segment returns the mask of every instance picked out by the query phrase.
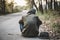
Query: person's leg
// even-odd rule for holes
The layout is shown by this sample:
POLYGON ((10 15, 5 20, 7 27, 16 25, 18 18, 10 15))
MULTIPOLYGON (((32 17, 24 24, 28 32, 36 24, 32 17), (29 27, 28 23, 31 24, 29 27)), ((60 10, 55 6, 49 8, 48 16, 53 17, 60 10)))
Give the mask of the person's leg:
POLYGON ((23 28, 23 24, 20 24, 20 29, 22 33, 23 28))

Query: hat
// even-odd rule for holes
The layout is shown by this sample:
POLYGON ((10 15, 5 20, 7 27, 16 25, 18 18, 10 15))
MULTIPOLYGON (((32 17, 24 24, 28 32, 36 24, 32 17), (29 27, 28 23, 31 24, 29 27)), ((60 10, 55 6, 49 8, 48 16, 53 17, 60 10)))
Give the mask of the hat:
POLYGON ((35 14, 36 10, 34 9, 30 9, 32 10, 28 11, 28 13, 33 14, 35 14))

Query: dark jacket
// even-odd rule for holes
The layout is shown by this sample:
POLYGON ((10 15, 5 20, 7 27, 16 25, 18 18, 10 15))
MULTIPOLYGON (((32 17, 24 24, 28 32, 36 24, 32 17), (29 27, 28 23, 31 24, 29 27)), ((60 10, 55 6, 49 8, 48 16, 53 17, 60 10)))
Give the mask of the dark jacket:
POLYGON ((21 20, 19 20, 19 24, 20 24, 24 25, 23 18, 23 16, 21 20))
POLYGON ((28 15, 23 17, 24 26, 24 29, 22 31, 22 35, 25 36, 37 36, 39 32, 39 25, 43 24, 42 23, 36 15, 32 14, 28 15))

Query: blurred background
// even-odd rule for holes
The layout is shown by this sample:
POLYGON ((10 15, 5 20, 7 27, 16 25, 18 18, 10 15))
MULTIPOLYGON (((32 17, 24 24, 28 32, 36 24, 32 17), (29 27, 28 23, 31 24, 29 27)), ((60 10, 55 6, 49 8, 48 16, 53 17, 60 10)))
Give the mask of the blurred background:
MULTIPOLYGON (((0 0, 0 14, 6 14, 10 13, 17 12, 24 10, 30 9, 31 8, 35 8, 37 10, 43 12, 41 13, 46 12, 49 11, 47 10, 54 11, 58 12, 60 11, 60 0, 0 0)), ((60 13, 57 13, 59 14, 60 14, 60 13)))
MULTIPOLYGON (((52 38, 53 36, 56 37, 57 37, 57 34, 59 36, 58 39, 60 36, 59 37, 60 33, 60 0, 0 0, 0 15, 3 15, 16 13, 17 14, 17 12, 22 12, 24 13, 21 14, 26 13, 24 12, 22 11, 26 10, 31 10, 29 9, 33 8, 37 10, 36 15, 39 16, 39 17, 42 21, 43 22, 42 25, 42 29, 45 30, 46 31, 47 30, 50 34, 52 38), (44 29, 43 28, 44 26, 44 29), (52 34, 53 34, 54 35, 52 35, 52 34)), ((18 15, 21 16, 20 13, 18 15)), ((13 19, 13 21, 14 21, 14 20, 13 19)), ((12 23, 12 22, 11 21, 11 23, 12 23)), ((3 25, 4 25, 4 24, 3 23, 3 25)))

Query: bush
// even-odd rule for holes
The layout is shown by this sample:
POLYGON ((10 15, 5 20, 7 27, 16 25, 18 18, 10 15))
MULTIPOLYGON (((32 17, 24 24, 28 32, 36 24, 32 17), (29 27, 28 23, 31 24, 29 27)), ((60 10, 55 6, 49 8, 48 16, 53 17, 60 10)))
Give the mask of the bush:
POLYGON ((60 23, 53 23, 52 27, 56 30, 54 31, 58 31, 56 32, 60 33, 60 23))

